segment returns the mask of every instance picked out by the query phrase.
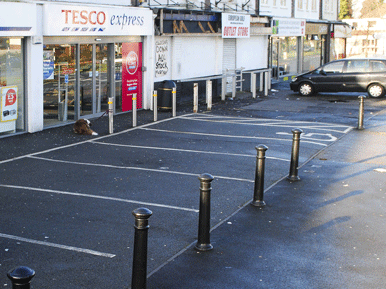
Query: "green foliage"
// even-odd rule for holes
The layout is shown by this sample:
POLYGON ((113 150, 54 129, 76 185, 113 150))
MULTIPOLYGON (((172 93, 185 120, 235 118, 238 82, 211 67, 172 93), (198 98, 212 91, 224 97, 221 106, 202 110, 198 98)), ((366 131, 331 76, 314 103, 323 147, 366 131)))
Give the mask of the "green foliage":
MULTIPOLYGON (((340 6, 339 19, 348 19, 352 18, 352 5, 351 0, 341 0, 340 2, 340 6)), ((384 0, 380 0, 382 1, 384 0)))

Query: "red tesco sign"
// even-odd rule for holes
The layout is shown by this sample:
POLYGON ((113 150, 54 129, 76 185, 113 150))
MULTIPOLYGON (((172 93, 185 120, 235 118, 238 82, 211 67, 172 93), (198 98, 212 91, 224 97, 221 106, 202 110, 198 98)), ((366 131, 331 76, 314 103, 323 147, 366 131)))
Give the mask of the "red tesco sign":
POLYGON ((81 24, 85 25, 88 24, 95 25, 97 24, 102 25, 104 24, 106 20, 106 16, 105 12, 101 11, 91 11, 91 12, 84 10, 78 11, 80 10, 62 10, 61 12, 65 14, 65 24, 69 24, 69 20, 71 25, 72 24, 81 24))

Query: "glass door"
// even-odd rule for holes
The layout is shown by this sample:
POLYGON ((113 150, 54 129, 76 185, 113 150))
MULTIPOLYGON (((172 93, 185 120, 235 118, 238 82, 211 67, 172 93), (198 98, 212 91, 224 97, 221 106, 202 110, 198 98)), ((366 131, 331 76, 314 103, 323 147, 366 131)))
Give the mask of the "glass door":
POLYGON ((93 44, 81 44, 80 47, 80 100, 79 98, 80 104, 80 112, 81 116, 93 114, 94 104, 93 98, 94 92, 93 94, 94 89, 93 84, 93 73, 94 69, 93 64, 93 44))
POLYGON ((43 78, 44 96, 44 126, 51 125, 56 123, 74 119, 75 91, 75 81, 76 77, 75 64, 75 45, 45 45, 43 53, 43 58, 44 74, 43 78))
POLYGON ((108 67, 107 63, 108 57, 108 44, 96 44, 96 71, 95 75, 96 81, 96 112, 102 112, 108 109, 108 97, 109 90, 108 79, 107 74, 108 76, 108 67))

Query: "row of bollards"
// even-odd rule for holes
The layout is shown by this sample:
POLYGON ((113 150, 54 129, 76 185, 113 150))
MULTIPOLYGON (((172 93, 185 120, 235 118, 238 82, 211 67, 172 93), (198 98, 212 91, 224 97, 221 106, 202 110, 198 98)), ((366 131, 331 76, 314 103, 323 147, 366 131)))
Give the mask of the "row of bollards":
MULTIPOLYGON (((265 154, 268 149, 268 147, 264 145, 260 145, 255 148, 257 150, 256 165, 255 177, 254 190, 254 194, 253 199, 251 205, 258 207, 263 207, 267 204, 264 201, 264 185, 265 163, 265 154)), ((298 181, 301 179, 298 175, 299 153, 300 145, 300 136, 303 131, 297 128, 292 130, 293 136, 291 157, 290 170, 287 179, 292 182, 298 181)))
MULTIPOLYGON (((153 116, 153 120, 154 122, 157 121, 158 117, 158 94, 157 90, 154 90, 153 93, 153 111, 154 115, 153 116)), ((176 117, 176 106, 177 108, 176 101, 176 89, 174 86, 172 89, 172 117, 176 117)))

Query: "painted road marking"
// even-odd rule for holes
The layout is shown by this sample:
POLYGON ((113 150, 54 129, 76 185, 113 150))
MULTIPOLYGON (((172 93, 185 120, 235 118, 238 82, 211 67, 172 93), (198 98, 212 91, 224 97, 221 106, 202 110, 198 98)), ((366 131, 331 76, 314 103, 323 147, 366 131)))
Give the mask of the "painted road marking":
MULTIPOLYGON (((29 156, 29 158, 37 159, 46 161, 62 163, 71 164, 90 166, 109 168, 117 169, 138 170, 142 171, 164 173, 180 175, 191 176, 197 177, 201 174, 197 173, 187 173, 175 171, 171 171, 159 169, 154 169, 135 167, 131 167, 119 166, 102 164, 88 163, 70 161, 58 160, 40 157, 33 156, 29 156)), ((215 178, 220 179, 231 180, 245 182, 254 182, 254 180, 245 179, 222 176, 218 176, 214 175, 215 178)))
POLYGON ((94 195, 79 193, 64 191, 55 190, 39 188, 22 186, 8 185, 0 184, 0 188, 1 187, 16 189, 28 190, 32 191, 52 193, 62 195, 66 195, 82 197, 112 201, 122 202, 129 203, 159 207, 178 210, 187 211, 198 213, 200 211, 196 209, 194 209, 181 207, 161 204, 145 202, 119 198, 113 197, 94 195))
POLYGON ((245 125, 260 126, 285 127, 293 128, 298 127, 305 129, 324 130, 334 132, 342 133, 346 133, 354 128, 352 126, 324 123, 319 123, 303 121, 290 121, 280 120, 262 119, 238 118, 218 116, 213 116, 207 115, 205 116, 181 116, 182 119, 197 121, 201 121, 223 123, 228 123, 245 125), (224 120, 218 120, 220 119, 226 119, 224 120))
MULTIPOLYGON (((185 152, 189 153, 208 154, 219 155, 223 155, 241 157, 256 157, 256 155, 241 154, 227 153, 218 152, 204 151, 193 150, 181 149, 172 148, 160 147, 140 146, 132 145, 125 145, 121 144, 107 143, 95 141, 93 141, 93 143, 111 146, 127 147, 131 148, 146 149, 160 150, 169 151, 185 152)), ((290 162, 290 160, 281 158, 266 156, 267 159, 271 159, 283 161, 288 162, 290 162)))
POLYGON ((102 257, 113 258, 117 255, 113 254, 112 254, 100 252, 88 249, 81 248, 70 246, 52 243, 50 242, 41 241, 25 238, 17 236, 5 234, 0 233, 0 237, 3 238, 10 239, 18 241, 30 243, 40 245, 57 248, 67 250, 98 256, 102 257))
MULTIPOLYGON (((197 135, 204 136, 219 137, 228 138, 249 139, 255 139, 272 140, 279 141, 292 142, 292 139, 273 138, 267 137, 250 136, 230 135, 213 134, 207 133, 188 132, 180 131, 167 130, 161 129, 141 128, 140 127, 141 130, 156 131, 170 133, 177 133, 184 134, 197 135)), ((322 146, 328 146, 325 144, 312 141, 306 141, 308 140, 304 141, 302 141, 307 143, 314 144, 322 146)))
MULTIPOLYGON (((302 140, 305 139, 309 140, 322 141, 333 142, 337 140, 338 138, 329 133, 304 133, 306 134, 301 134, 301 138, 302 140), (313 138, 311 137, 315 135, 316 136, 321 136, 324 138, 313 138)), ((276 132, 276 134, 280 135, 284 135, 293 136, 293 133, 283 132, 276 132)))

